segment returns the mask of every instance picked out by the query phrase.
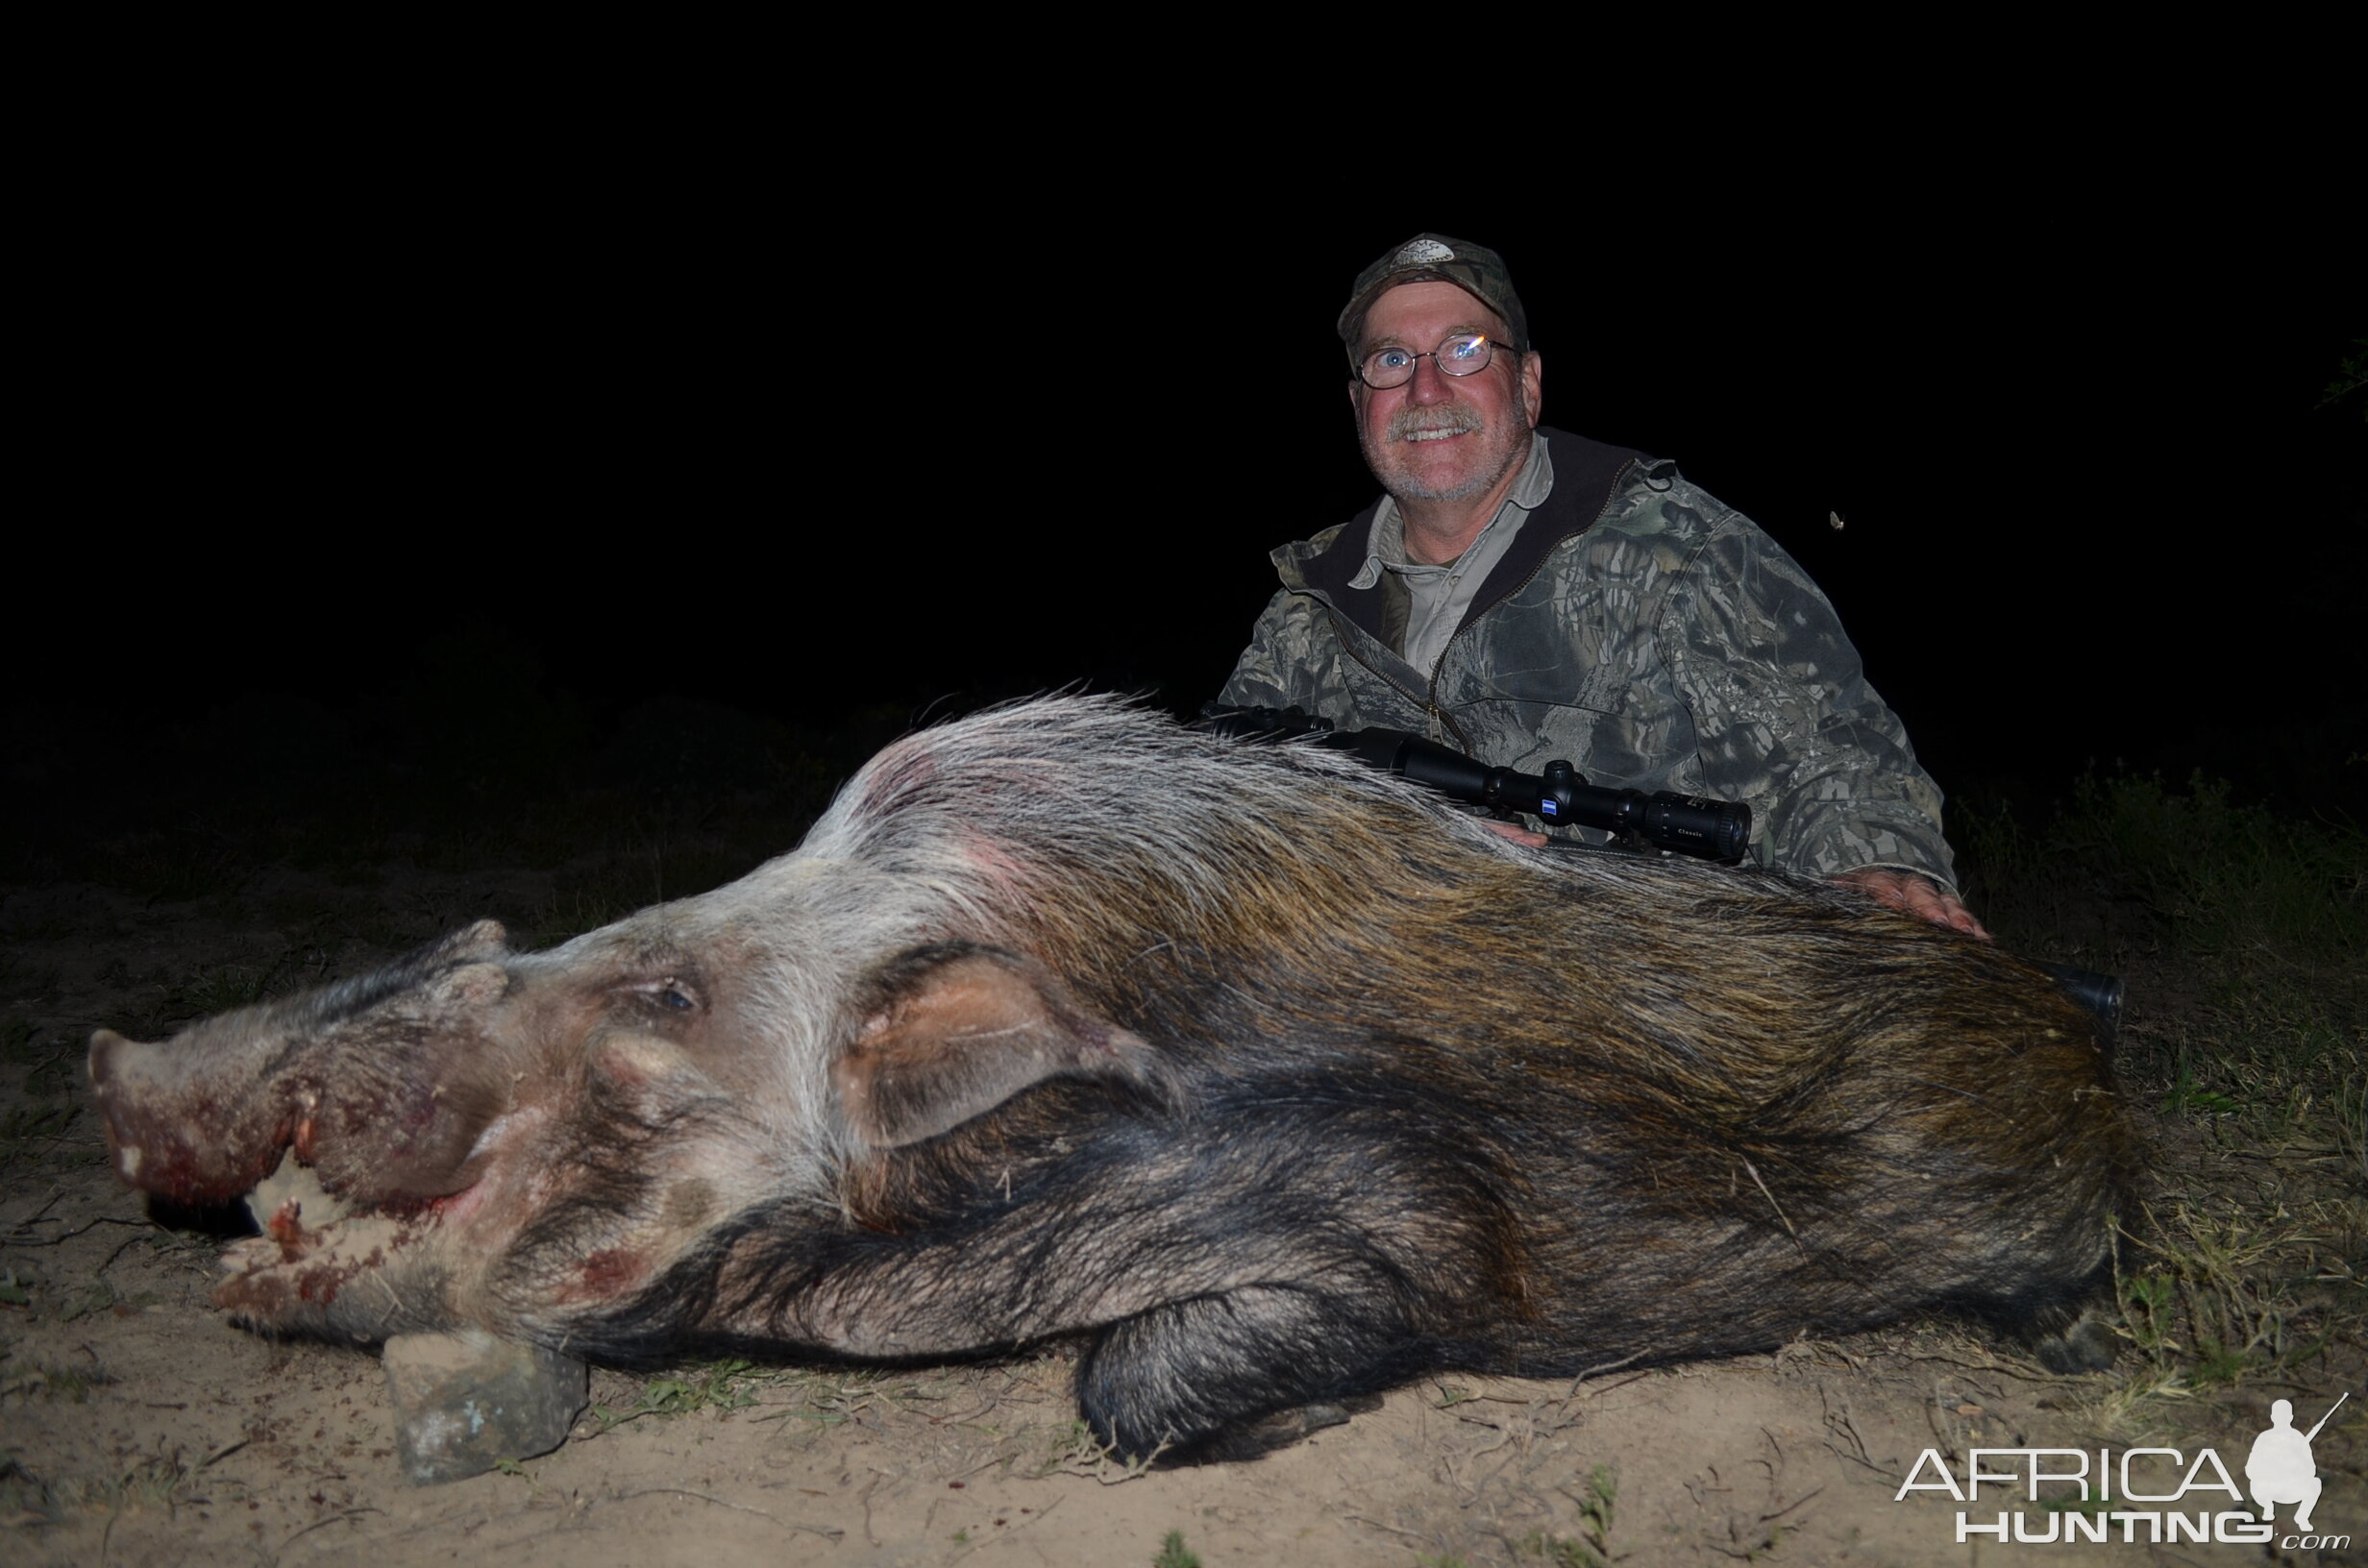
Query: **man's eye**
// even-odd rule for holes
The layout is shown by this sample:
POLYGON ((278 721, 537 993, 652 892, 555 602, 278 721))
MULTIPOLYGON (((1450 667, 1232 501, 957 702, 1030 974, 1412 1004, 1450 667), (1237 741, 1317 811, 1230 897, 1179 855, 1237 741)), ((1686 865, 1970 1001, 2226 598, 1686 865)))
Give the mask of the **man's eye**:
POLYGON ((1445 356, 1458 361, 1467 361, 1477 358, 1485 354, 1487 339, 1482 334, 1451 338, 1444 346, 1445 356))
POLYGON ((1413 355, 1401 349, 1389 349, 1375 352, 1370 361, 1374 369, 1384 371, 1399 369, 1411 363, 1413 355))

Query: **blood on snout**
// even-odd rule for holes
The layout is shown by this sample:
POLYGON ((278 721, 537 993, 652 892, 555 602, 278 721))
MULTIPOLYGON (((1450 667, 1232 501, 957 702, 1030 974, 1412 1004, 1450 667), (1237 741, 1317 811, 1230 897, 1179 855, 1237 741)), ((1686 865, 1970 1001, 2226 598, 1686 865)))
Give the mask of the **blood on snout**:
POLYGON ((273 1213, 266 1225, 267 1234, 281 1248, 283 1261, 293 1262, 304 1256, 306 1251, 306 1232, 301 1220, 301 1202, 292 1197, 283 1201, 273 1213))

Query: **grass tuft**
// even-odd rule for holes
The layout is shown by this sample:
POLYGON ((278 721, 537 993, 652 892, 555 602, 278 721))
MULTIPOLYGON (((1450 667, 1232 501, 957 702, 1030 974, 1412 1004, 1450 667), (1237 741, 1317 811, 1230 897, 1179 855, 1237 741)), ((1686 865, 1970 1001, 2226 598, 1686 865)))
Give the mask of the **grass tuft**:
POLYGON ((2039 826, 2005 809, 1977 807, 1966 816, 1967 879, 2000 943, 2014 950, 2124 974, 2131 998, 2119 1054, 2128 1103, 2151 1115, 2152 1193, 2141 1222, 2129 1226, 2117 1286, 2121 1333, 2136 1353, 2088 1406, 2100 1431, 2120 1439, 2160 1433, 2163 1424, 2213 1419, 2198 1396, 2257 1403, 2267 1390, 2355 1383, 2368 1360, 2368 836, 2347 823, 2297 819, 2200 776, 2174 788, 2158 777, 2088 775, 2039 826))
POLYGON ((1615 1559, 1611 1544, 1617 1495, 1617 1475, 1610 1466, 1596 1464, 1576 1492, 1566 1492, 1577 1504, 1580 1529, 1575 1537, 1532 1531, 1516 1548, 1517 1556, 1542 1561, 1554 1568, 1606 1568, 1615 1559))

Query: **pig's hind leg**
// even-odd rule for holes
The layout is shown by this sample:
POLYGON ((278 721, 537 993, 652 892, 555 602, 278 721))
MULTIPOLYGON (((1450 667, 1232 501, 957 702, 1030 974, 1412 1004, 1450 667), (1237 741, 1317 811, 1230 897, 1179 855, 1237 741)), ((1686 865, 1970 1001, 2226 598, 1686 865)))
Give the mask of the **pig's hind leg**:
POLYGON ((1114 1325, 1105 1332, 1080 1366, 1079 1397, 1084 1418, 1096 1437, 1124 1458, 1186 1461, 1253 1458, 1379 1405, 1378 1392, 1431 1363, 1402 1326, 1359 1310, 1347 1298, 1296 1284, 1241 1287, 1158 1307, 1114 1325))
POLYGON ((2067 1375, 2107 1370, 2113 1364, 2120 1343, 2106 1309, 2110 1300, 2112 1274, 2109 1259, 2084 1276, 2060 1285, 2044 1283, 1971 1304, 1970 1311, 2005 1335, 2020 1340, 2036 1360, 2052 1372, 2067 1375))

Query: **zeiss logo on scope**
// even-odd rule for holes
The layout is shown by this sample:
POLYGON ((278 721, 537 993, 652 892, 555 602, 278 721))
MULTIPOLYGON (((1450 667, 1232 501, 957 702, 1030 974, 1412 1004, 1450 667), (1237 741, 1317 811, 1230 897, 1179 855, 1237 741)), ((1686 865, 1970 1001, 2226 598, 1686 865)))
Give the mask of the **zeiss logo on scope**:
POLYGON ((1538 809, 1540 817, 1552 818, 1558 816, 1559 812, 1557 803, 1550 799, 1542 799, 1539 803, 1538 809))

